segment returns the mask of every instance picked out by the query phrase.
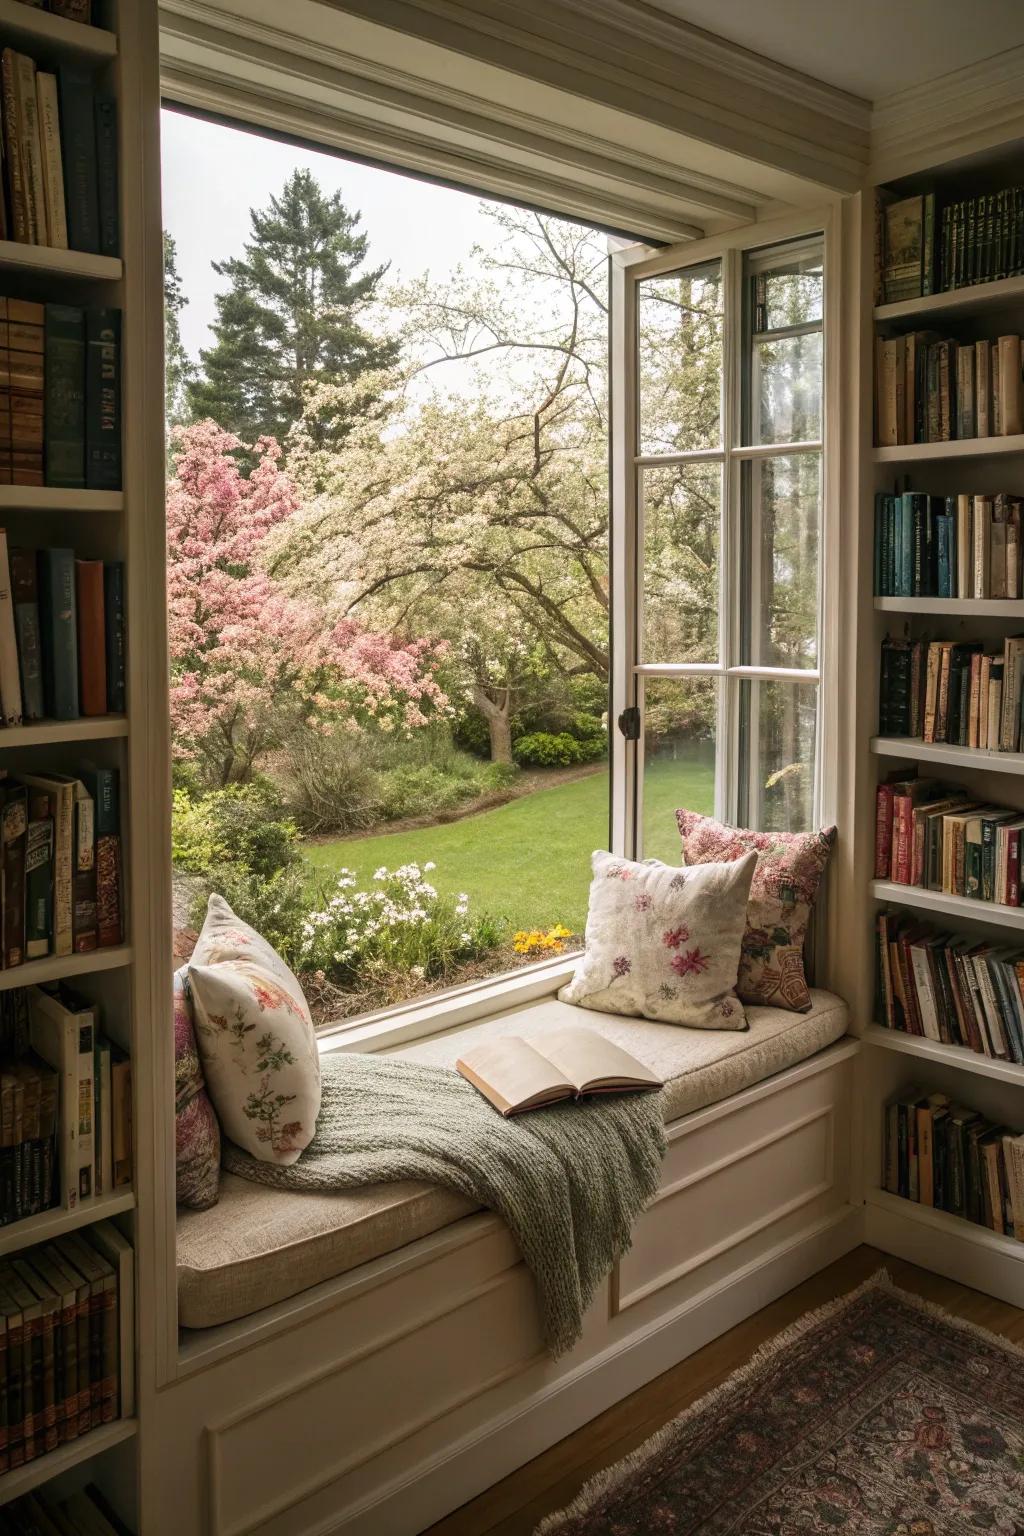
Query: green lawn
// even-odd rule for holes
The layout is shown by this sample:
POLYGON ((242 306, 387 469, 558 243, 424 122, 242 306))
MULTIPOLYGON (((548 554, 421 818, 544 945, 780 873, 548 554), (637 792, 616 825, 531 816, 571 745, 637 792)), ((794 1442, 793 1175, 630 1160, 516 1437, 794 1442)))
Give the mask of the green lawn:
MULTIPOLYGON (((311 862, 326 875, 345 865, 367 883, 378 867, 431 860, 437 865, 430 878, 441 892, 468 892, 472 911, 504 916, 515 928, 549 927, 559 922, 580 933, 586 917, 590 851, 608 846, 608 774, 602 773, 529 794, 500 807, 454 822, 415 830, 312 845, 306 850, 311 862)), ((670 760, 662 758, 647 769, 645 789, 645 853, 678 863, 679 845, 672 812, 679 805, 707 812, 713 811, 713 766, 709 759, 670 760)))

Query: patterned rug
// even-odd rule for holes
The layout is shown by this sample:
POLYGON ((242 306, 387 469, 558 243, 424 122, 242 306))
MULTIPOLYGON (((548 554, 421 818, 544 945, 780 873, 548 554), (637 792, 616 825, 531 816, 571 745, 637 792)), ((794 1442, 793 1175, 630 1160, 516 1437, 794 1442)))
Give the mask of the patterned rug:
POLYGON ((839 1536, 1024 1536, 1024 1351, 895 1287, 883 1270, 853 1293, 800 1320, 757 1352, 750 1363, 668 1425, 632 1455, 591 1481, 569 1508, 542 1521, 538 1536, 839 1536))

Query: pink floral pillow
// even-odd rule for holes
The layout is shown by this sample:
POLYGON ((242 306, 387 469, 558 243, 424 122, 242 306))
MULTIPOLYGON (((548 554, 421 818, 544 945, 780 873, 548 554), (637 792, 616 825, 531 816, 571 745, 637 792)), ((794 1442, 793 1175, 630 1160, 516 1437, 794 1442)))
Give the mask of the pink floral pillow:
POLYGON ((564 1001, 606 1013, 632 1016, 698 1028, 744 1030, 748 1025, 735 986, 754 858, 684 870, 652 860, 637 864, 605 852, 594 852, 584 952, 572 981, 557 994, 564 1001))
POLYGON ((205 1083, 196 1040, 186 969, 175 972, 173 986, 174 1012, 176 1151, 176 1198, 178 1204, 195 1209, 206 1209, 216 1204, 218 1196, 220 1163, 220 1129, 205 1083))
POLYGON ((319 1056, 310 1013, 297 979, 269 943, 235 915, 223 897, 215 894, 209 898, 207 916, 190 963, 189 974, 197 1039, 206 1082, 225 1135, 260 1161, 293 1164, 314 1136, 321 1096, 319 1056))
POLYGON ((741 859, 752 851, 757 852, 757 863, 751 887, 736 991, 746 1004, 761 1004, 805 1013, 812 1006, 804 970, 804 944, 811 911, 836 833, 835 826, 813 833, 766 833, 733 828, 700 813, 679 809, 675 814, 682 841, 683 864, 687 866, 741 859))

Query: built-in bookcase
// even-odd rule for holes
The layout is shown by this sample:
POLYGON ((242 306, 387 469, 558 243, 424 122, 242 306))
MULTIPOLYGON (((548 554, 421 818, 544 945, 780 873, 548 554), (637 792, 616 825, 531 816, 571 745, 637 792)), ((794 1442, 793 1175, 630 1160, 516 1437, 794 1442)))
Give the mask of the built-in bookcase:
POLYGON ((53 955, 0 973, 0 989, 63 978, 99 1005, 105 1032, 131 1055, 133 1080, 134 1170, 131 1188, 116 1188, 72 1210, 52 1209, 0 1229, 0 1255, 6 1256, 103 1219, 111 1220, 135 1248, 135 1337, 130 1343, 136 1385, 134 1410, 0 1476, 0 1505, 45 1483, 61 1493, 92 1482, 100 1488, 128 1529, 139 1529, 142 1428, 158 1346, 151 1298, 165 1286, 172 1200, 171 1088, 169 854, 169 755, 166 668, 163 487, 162 241, 159 196, 159 97, 156 7, 150 0, 93 0, 99 25, 80 25, 14 0, 0 0, 0 46, 10 44, 54 70, 65 64, 88 69, 117 101, 121 253, 116 258, 0 241, 0 293, 39 301, 116 308, 122 312, 123 489, 115 492, 0 485, 0 519, 11 544, 27 547, 62 546, 125 566, 127 707, 124 713, 65 721, 39 721, 0 731, 0 766, 11 772, 48 769, 72 774, 85 759, 119 769, 125 930, 123 944, 65 958, 53 955))
MULTIPOLYGON (((863 735, 858 751, 857 863, 868 898, 866 924, 884 907, 914 916, 936 928, 1002 946, 1024 949, 1024 910, 872 878, 875 786, 903 764, 928 777, 964 784, 980 799, 1024 810, 1024 752, 1000 753, 878 734, 879 661, 883 637, 978 640, 995 649, 1006 636, 1024 632, 1024 601, 983 598, 887 597, 874 595, 873 541, 875 493, 910 489, 945 497, 960 493, 1024 495, 1024 434, 878 446, 865 401, 861 514, 872 533, 862 526, 859 614, 861 658, 870 662, 858 715, 863 735)), ((1024 1243, 885 1191, 882 1163, 885 1102, 908 1087, 919 1085, 924 1093, 941 1092, 1009 1126, 1024 1130, 1024 1067, 955 1045, 889 1029, 878 1016, 864 1030, 864 1176, 868 1242, 1024 1306, 1024 1243)), ((1024 277, 1013 276, 892 303, 871 303, 869 271, 864 282, 865 302, 871 304, 871 394, 879 388, 876 340, 927 330, 965 342, 1024 333, 1024 277)), ((946 202, 1014 183, 1013 155, 1008 146, 981 162, 925 166, 888 190, 899 197, 934 191, 937 211, 946 202)), ((865 968, 874 966, 874 934, 859 949, 865 968)), ((862 1006, 873 1015, 874 984, 861 991, 862 1006)), ((867 265, 875 231, 866 228, 863 249, 867 265)), ((874 225, 869 194, 865 220, 874 225)))

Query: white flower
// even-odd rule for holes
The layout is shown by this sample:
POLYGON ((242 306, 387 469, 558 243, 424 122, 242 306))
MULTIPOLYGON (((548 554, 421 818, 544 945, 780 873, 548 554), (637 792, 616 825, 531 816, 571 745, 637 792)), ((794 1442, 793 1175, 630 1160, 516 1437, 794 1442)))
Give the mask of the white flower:
POLYGON ((436 868, 436 863, 433 861, 426 861, 423 867, 424 872, 429 872, 436 868))
POLYGON ((471 942, 471 935, 467 932, 463 932, 460 936, 460 943, 467 945, 471 942))
POLYGON ((425 977, 425 967, 418 965, 411 967, 411 976, 419 981, 425 977))
POLYGON ((467 893, 462 892, 458 894, 457 901, 462 904, 468 904, 470 898, 467 893))
POLYGON ((381 881, 388 878, 388 871, 386 866, 381 866, 374 872, 373 879, 376 881, 381 881))

